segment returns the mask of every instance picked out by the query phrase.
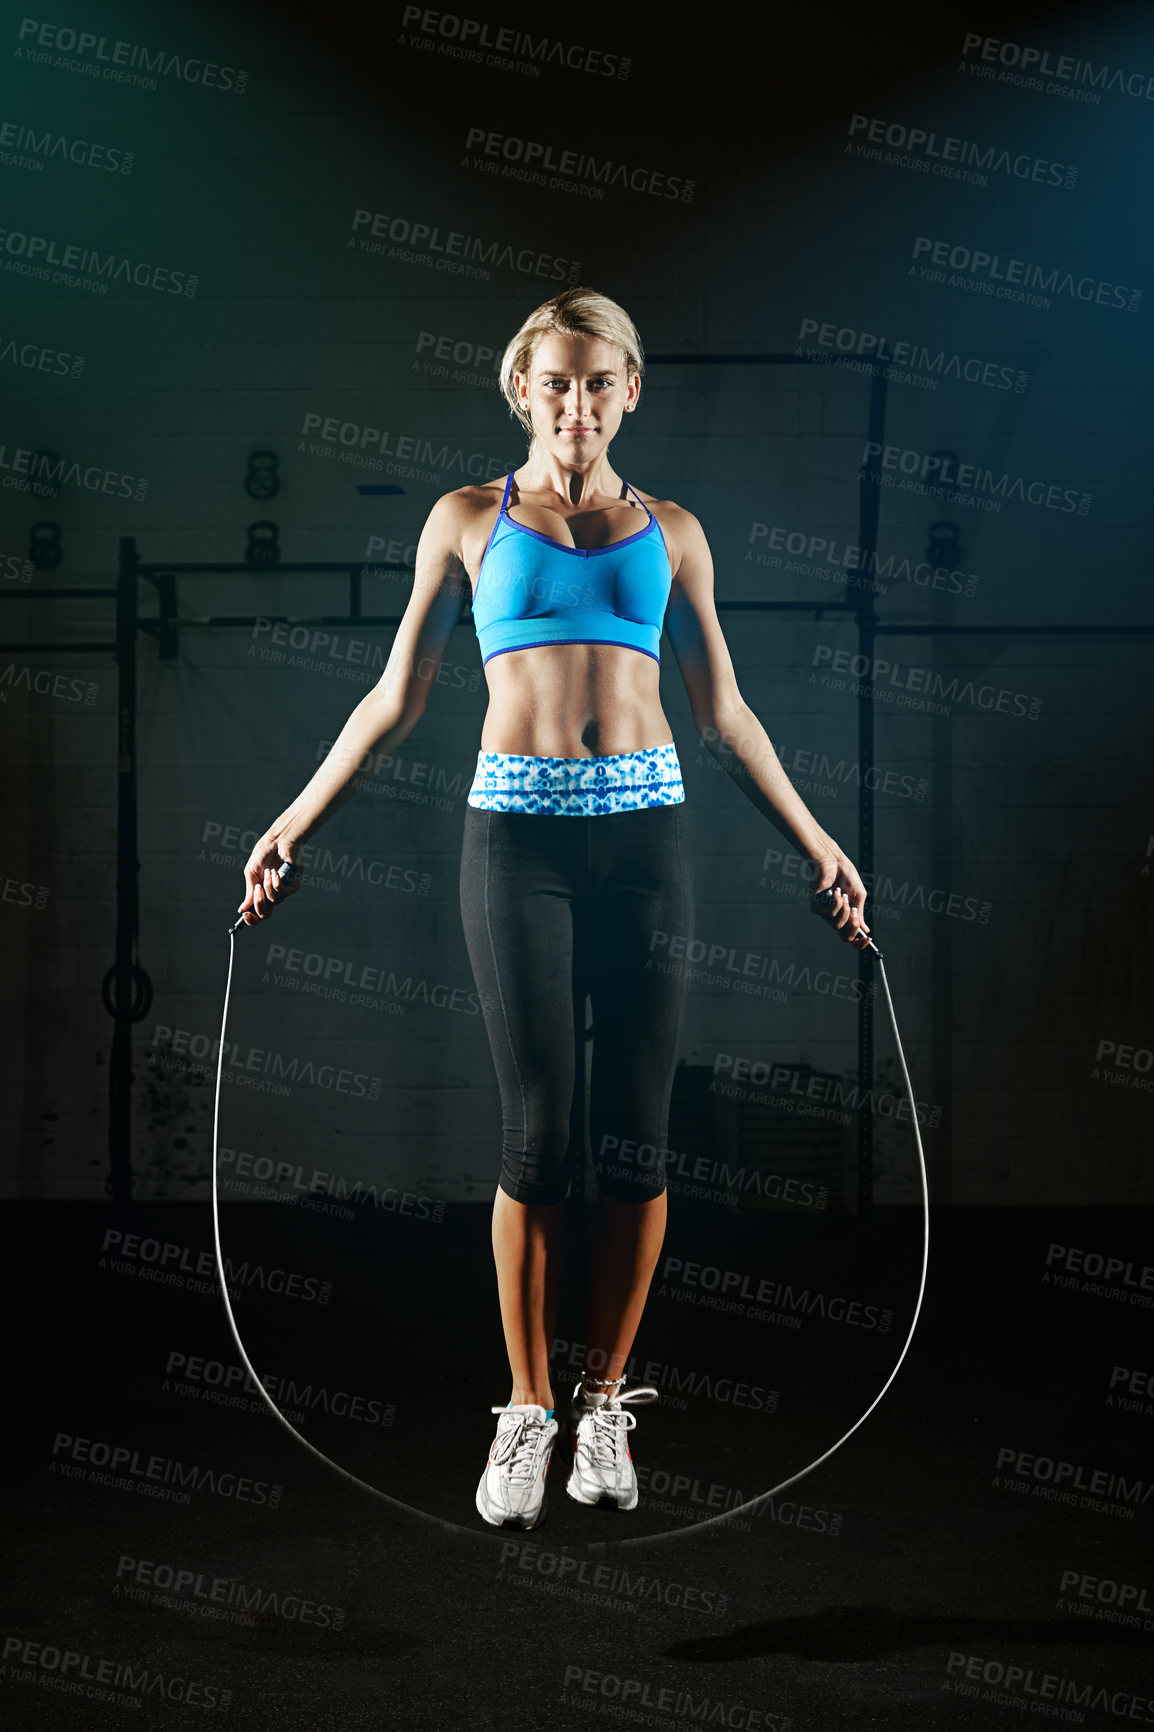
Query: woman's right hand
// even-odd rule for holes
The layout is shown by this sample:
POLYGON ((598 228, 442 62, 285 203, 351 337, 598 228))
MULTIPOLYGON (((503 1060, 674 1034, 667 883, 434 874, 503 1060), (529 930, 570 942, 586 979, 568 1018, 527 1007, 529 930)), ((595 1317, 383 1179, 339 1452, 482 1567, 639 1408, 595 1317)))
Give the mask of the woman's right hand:
POLYGON ((246 895, 236 912, 244 915, 244 924, 248 926, 259 920, 267 918, 277 904, 300 889, 302 880, 300 867, 296 860, 297 844, 286 836, 266 834, 256 844, 244 868, 246 895), (294 864, 295 869, 286 882, 282 881, 277 874, 284 863, 294 864))

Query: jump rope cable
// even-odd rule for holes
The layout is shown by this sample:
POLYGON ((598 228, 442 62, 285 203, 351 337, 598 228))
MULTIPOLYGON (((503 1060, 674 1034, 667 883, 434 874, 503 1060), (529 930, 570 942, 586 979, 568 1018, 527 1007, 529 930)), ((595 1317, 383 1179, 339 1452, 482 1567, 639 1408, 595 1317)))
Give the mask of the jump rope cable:
MULTIPOLYGON (((230 948, 218 1058, 213 1126, 212 1203, 214 1241, 220 1287, 229 1328, 241 1359, 255 1388, 281 1426, 311 1454, 346 1480, 396 1508, 408 1510, 412 1508, 350 1472, 322 1452, 297 1430, 280 1410, 263 1384, 246 1350, 237 1326, 230 1299, 220 1236, 218 1164, 220 1098, 228 1012, 235 955, 235 928, 229 928, 230 948)), ((436 1517, 426 1516, 442 1526, 461 1532, 455 1523, 447 1523, 436 1517)))
MULTIPOLYGON (((237 1350, 255 1388, 281 1426, 311 1454, 343 1478, 395 1508, 419 1515, 454 1533, 473 1533, 457 1524, 418 1510, 358 1477, 327 1456, 298 1431, 276 1405, 250 1360, 237 1326, 230 1299, 220 1236, 218 1166, 220 1097, 228 1013, 235 956, 235 927, 229 929, 230 949, 218 1057, 213 1126, 212 1187, 213 1230, 219 1280, 228 1324, 237 1350)), ((926 1283, 929 1243, 929 1201, 926 1162, 918 1124, 917 1107, 881 953, 871 941, 868 947, 877 960, 911 1112, 911 1120, 918 1156, 923 1205, 923 1257, 918 1296, 907 1337, 892 1371, 866 1410, 835 1443, 804 1468, 765 1493, 705 1521, 693 1524, 692 1533, 726 1522, 742 1512, 756 1510, 811 1473, 839 1449, 867 1419, 891 1385, 905 1357, 916 1329, 926 1283)), ((675 1536, 683 1530, 672 1530, 665 1534, 615 1542, 619 1544, 655 1543, 675 1536)))
MULTIPOLYGON (((923 1208, 923 1256, 918 1295, 908 1333, 897 1360, 887 1379, 864 1412, 834 1444, 806 1467, 775 1487, 740 1506, 741 1510, 755 1510, 809 1474, 844 1444, 872 1413, 892 1383, 905 1357, 917 1326, 927 1277, 929 1244, 929 1203, 926 1161, 918 1124, 916 1100, 906 1061, 882 955, 872 942, 866 947, 874 955, 879 968, 902 1073, 911 1109, 911 1120, 918 1156, 923 1208)), ((727 1519, 724 1515, 694 1526, 703 1528, 713 1525, 714 1521, 727 1519)))

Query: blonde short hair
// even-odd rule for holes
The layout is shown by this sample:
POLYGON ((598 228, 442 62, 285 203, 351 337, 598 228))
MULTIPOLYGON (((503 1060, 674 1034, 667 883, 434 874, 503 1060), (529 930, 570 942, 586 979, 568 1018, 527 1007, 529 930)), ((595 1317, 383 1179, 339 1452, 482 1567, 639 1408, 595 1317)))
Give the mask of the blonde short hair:
POLYGON ((553 333, 596 337, 617 348, 623 355, 628 373, 644 374, 644 355, 636 327, 624 309, 607 297, 588 287, 573 287, 543 303, 530 314, 505 349, 499 369, 500 387, 513 415, 533 440, 531 419, 522 408, 514 382, 514 374, 528 374, 534 353, 544 337, 553 333))

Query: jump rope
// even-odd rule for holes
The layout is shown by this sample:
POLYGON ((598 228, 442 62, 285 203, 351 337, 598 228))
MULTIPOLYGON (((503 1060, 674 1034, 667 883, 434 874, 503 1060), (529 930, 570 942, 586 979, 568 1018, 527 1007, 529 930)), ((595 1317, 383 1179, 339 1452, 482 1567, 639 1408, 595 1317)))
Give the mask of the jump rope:
MULTIPOLYGON (((255 1388, 281 1426, 312 1455, 344 1479, 396 1509, 414 1513, 448 1531, 485 1540, 490 1535, 417 1509, 360 1478, 327 1456, 296 1429, 273 1400, 250 1359, 238 1330, 229 1295, 220 1236, 218 1162, 220 1101, 228 1012, 235 955, 235 933, 247 924, 242 915, 228 930, 230 949, 218 1056, 213 1125, 212 1189, 213 1230, 218 1274, 228 1325, 239 1354, 255 1388)), ((872 1413, 892 1383, 906 1355, 920 1315, 928 1267, 929 1233, 929 1205, 927 1171, 917 1114, 917 1107, 881 953, 871 939, 866 947, 877 960, 911 1112, 911 1120, 918 1156, 923 1206, 923 1251, 919 1291, 909 1331, 892 1371, 870 1404, 843 1436, 808 1465, 767 1492, 707 1520, 693 1524, 693 1528, 613 1542, 617 1544, 652 1544, 677 1537, 684 1531, 697 1532, 728 1521, 748 1511, 757 1513, 766 1503, 813 1472, 848 1440, 872 1413)), ((812 899, 824 912, 834 908, 835 894, 832 888, 816 893, 812 899)), ((276 874, 282 883, 291 882, 298 872, 293 862, 284 862, 276 874)), ((602 1549, 603 1542, 592 1542, 589 1549, 602 1549)))

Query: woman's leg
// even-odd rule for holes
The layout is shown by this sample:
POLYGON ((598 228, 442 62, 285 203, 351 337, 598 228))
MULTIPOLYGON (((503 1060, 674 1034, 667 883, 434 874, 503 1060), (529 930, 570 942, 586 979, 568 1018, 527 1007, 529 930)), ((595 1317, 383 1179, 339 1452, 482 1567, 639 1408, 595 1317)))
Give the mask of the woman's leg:
POLYGON ((512 1378, 511 1400, 514 1404, 537 1403, 548 1410, 555 1407, 549 1372, 549 1354, 555 1331, 563 1254, 564 1202, 543 1206, 524 1205, 511 1198, 499 1187, 493 1206, 492 1238, 504 1335, 512 1378))
POLYGON ((590 1253, 586 1334, 586 1380, 594 1386, 617 1381, 626 1366, 640 1322, 665 1234, 667 1209, 665 1192, 645 1202, 623 1202, 601 1191, 595 1204, 590 1253))
POLYGON ((688 820, 684 803, 605 815, 595 820, 594 875, 590 888, 588 970, 593 1012, 594 1050, 590 1116, 593 1153, 599 1183, 590 1250, 586 1369, 590 1382, 618 1379, 629 1359, 664 1239, 666 1220, 664 1157, 686 979, 682 967, 662 968, 670 935, 693 939, 695 893, 688 820))
POLYGON ((585 851, 583 826, 570 818, 466 809, 460 884, 463 927, 489 1038, 501 1098, 503 1134, 501 1167, 492 1220, 492 1239, 503 1329, 512 1380, 511 1401, 553 1407, 548 1361, 554 1333, 561 1278, 564 1202, 576 1148, 570 1133, 576 1072, 572 908, 574 877, 585 851))

